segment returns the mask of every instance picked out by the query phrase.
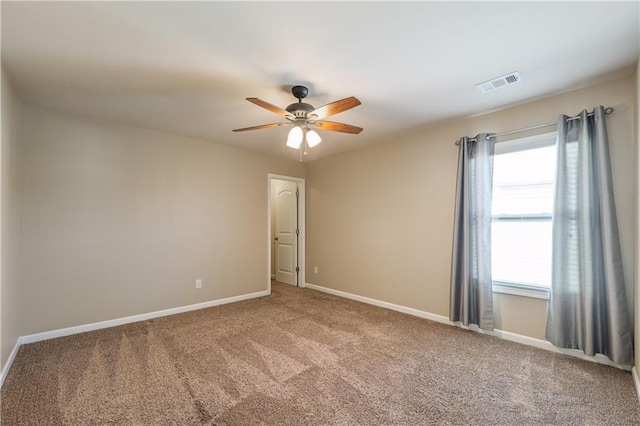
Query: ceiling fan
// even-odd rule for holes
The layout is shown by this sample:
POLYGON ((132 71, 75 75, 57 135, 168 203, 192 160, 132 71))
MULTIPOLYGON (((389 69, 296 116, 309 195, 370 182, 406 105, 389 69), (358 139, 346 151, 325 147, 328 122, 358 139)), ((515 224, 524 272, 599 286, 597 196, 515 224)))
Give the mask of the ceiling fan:
POLYGON ((360 101, 354 97, 350 97, 330 103, 316 109, 311 105, 302 101, 308 94, 308 88, 304 86, 292 86, 291 93, 299 100, 283 109, 256 98, 245 98, 250 102, 286 118, 289 122, 273 123, 237 129, 232 130, 236 132, 263 129, 290 125, 294 126, 289 133, 286 145, 297 150, 305 140, 307 146, 312 147, 321 142, 321 138, 314 129, 334 131, 355 134, 360 133, 363 129, 352 125, 329 121, 324 119, 360 105, 360 101))

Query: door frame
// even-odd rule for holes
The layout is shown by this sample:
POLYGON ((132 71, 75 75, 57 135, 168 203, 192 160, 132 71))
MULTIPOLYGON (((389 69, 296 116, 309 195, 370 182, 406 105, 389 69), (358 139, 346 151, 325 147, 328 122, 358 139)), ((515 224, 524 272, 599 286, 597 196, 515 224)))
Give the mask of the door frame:
POLYGON ((305 223, 306 190, 305 179, 301 178, 270 173, 268 173, 267 186, 267 284, 268 293, 271 294, 271 274, 272 252, 272 237, 271 221, 272 203, 271 192, 272 180, 280 180, 291 181, 297 183, 299 192, 298 205, 298 227, 299 231, 298 244, 298 265, 300 269, 298 276, 298 287, 305 287, 306 282, 305 253, 306 228, 305 223))

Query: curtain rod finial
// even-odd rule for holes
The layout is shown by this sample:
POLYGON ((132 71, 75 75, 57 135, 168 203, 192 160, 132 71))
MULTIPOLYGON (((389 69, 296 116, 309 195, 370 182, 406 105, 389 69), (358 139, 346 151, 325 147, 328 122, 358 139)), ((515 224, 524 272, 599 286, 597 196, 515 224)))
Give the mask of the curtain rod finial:
POLYGON ((606 107, 604 110, 605 114, 610 114, 615 110, 611 107, 606 107))

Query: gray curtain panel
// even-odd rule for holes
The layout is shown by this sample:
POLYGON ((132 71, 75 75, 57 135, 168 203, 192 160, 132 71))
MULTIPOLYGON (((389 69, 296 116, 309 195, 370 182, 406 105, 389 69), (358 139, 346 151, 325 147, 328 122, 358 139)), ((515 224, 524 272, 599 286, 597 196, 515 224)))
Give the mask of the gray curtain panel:
POLYGON ((450 319, 455 322, 461 322, 465 325, 474 324, 485 330, 493 330, 493 313, 491 267, 491 212, 493 169, 493 159, 495 143, 494 138, 487 138, 488 134, 481 134, 472 139, 465 137, 461 139, 459 149, 452 264, 450 319))
POLYGON ((559 117, 557 143, 557 170, 554 200, 552 282, 549 302, 546 338, 554 345, 563 348, 579 349, 592 356, 598 353, 605 355, 618 364, 628 365, 633 364, 632 335, 628 317, 621 254, 614 199, 604 107, 597 107, 590 118, 586 110, 579 115, 579 119, 570 120, 564 115, 559 117))

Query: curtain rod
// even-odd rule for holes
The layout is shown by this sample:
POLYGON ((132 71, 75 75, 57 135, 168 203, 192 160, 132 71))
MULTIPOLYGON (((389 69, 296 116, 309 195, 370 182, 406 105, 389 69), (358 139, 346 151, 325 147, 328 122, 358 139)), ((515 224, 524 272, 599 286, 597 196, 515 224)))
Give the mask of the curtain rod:
MULTIPOLYGON (((527 127, 495 134, 493 135, 489 135, 488 138, 495 138, 523 132, 557 125, 557 121, 555 122, 549 122, 527 127)), ((611 107, 606 107, 604 111, 606 114, 610 114, 615 110, 611 107)), ((567 121, 572 121, 581 118, 578 116, 567 118, 567 121)), ((459 145, 461 140, 457 140, 454 145, 459 145)), ((595 113, 591 112, 586 115, 593 116, 595 113)), ((477 139, 473 138, 469 140, 473 142, 477 139)))

